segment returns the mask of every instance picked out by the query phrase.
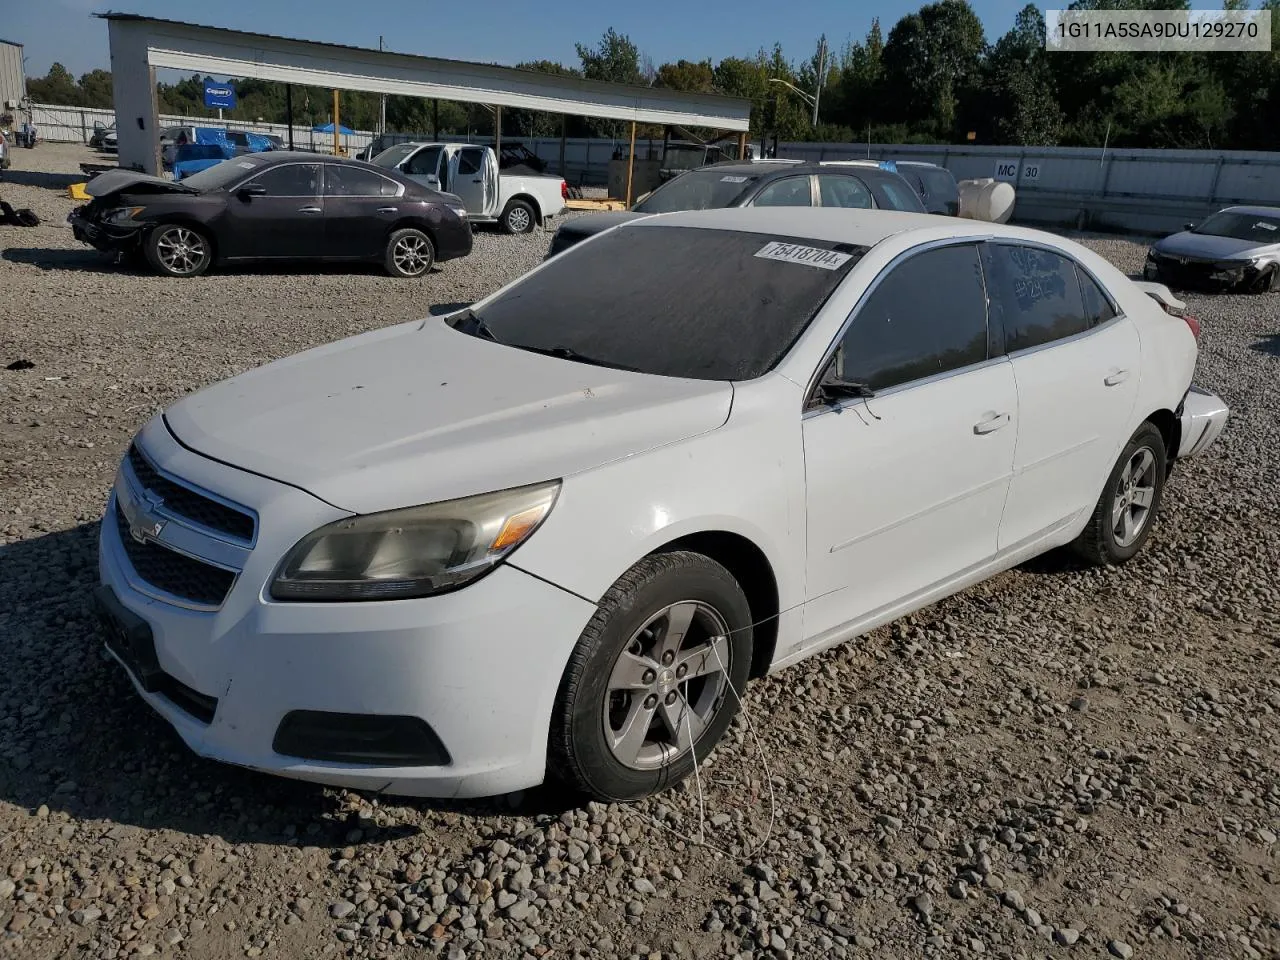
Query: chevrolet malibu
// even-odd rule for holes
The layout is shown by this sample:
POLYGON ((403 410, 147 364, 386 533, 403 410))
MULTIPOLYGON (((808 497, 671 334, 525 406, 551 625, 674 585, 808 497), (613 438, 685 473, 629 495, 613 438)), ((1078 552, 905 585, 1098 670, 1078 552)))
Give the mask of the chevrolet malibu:
POLYGON ((556 776, 597 799, 636 799, 687 776, 727 729, 746 684, 1051 549, 1068 544, 1094 564, 1119 564, 1134 556, 1151 534, 1173 464, 1213 444, 1229 414, 1218 397, 1193 385, 1198 341, 1162 287, 1135 284, 1090 250, 1049 234, 993 224, 880 210, 707 210, 645 218, 597 235, 464 310, 361 335, 264 366, 185 397, 144 425, 122 461, 101 529, 99 596, 109 648, 145 698, 198 754, 279 775, 398 794, 458 797, 511 792, 556 776))

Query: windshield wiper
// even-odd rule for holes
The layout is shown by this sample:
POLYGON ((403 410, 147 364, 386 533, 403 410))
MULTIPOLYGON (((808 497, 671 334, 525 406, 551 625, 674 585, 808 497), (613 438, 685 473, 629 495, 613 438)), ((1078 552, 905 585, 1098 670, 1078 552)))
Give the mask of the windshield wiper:
POLYGON ((591 365, 634 372, 640 372, 639 368, 585 355, 567 346, 538 347, 516 344, 511 344, 519 349, 539 354, 591 365))
POLYGON ((456 314, 446 322, 455 330, 460 330, 464 323, 470 322, 470 330, 464 332, 498 343, 503 343, 489 327, 484 319, 468 308, 456 314))

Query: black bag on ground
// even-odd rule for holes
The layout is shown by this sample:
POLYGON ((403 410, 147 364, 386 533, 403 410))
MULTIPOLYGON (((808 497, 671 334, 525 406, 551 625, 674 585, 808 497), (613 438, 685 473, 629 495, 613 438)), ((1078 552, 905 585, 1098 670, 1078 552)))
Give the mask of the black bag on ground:
POLYGON ((37 214, 29 208, 15 209, 5 201, 0 200, 0 224, 16 226, 33 227, 38 226, 41 222, 37 214))

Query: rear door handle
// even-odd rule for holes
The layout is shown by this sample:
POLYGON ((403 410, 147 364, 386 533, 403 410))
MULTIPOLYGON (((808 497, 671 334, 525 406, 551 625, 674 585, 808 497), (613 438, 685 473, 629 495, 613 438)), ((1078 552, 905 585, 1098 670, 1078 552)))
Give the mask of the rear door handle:
POLYGON ((305 206, 299 208, 297 212, 304 213, 321 213, 322 211, 321 207, 317 206, 305 206))
POLYGON ((476 178, 471 181, 471 182, 479 184, 479 183, 483 183, 483 179, 481 178, 476 178))
POLYGON ((973 429, 974 433, 980 435, 989 434, 999 430, 1011 422, 1011 415, 1008 413, 1000 413, 978 422, 974 425, 973 429))
POLYGON ((1104 384, 1109 387, 1118 385, 1128 379, 1130 371, 1126 369, 1119 369, 1114 371, 1104 378, 1104 384))

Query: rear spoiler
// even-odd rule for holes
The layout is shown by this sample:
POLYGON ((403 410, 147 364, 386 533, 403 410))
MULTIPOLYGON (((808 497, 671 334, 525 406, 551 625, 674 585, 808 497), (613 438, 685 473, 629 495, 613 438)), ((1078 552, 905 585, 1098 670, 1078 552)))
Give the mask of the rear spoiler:
POLYGON ((1180 312, 1186 309, 1186 303, 1176 298, 1169 288, 1163 284, 1143 280, 1145 281, 1132 281, 1145 293, 1157 301, 1168 312, 1180 312))

